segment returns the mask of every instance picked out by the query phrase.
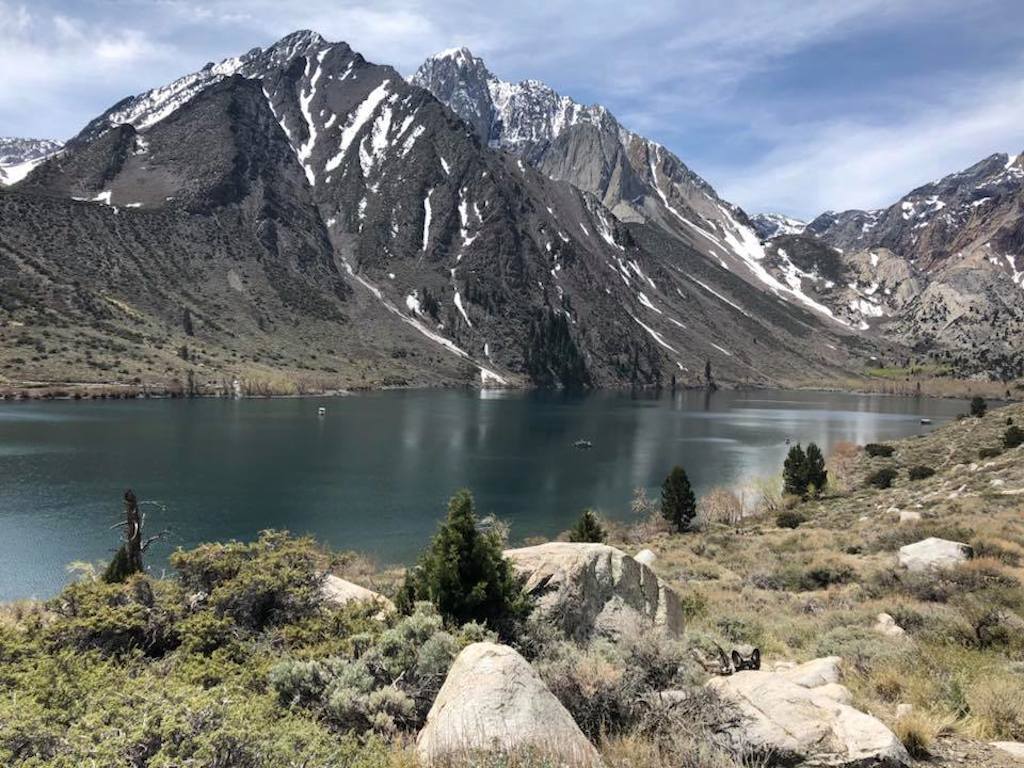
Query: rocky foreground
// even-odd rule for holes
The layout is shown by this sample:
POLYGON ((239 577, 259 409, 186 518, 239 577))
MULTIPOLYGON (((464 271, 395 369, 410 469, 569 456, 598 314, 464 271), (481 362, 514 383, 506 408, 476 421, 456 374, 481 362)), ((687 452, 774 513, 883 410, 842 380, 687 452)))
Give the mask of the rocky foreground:
MULTIPOLYGON (((1014 406, 867 452, 842 445, 829 460, 830 485, 822 497, 801 502, 764 491, 757 516, 738 519, 716 513, 710 496, 701 501, 700 530, 672 535, 650 520, 612 533, 611 544, 555 542, 494 552, 513 571, 532 608, 528 619, 513 626, 451 620, 447 615, 485 598, 482 581, 454 607, 440 592, 429 602, 411 603, 400 573, 380 573, 355 556, 326 553, 307 540, 266 532, 254 543, 211 544, 173 555, 174 580, 137 575, 120 584, 86 576, 49 602, 4 606, 0 631, 0 764, 14 766, 127 765, 276 766, 611 766, 733 768, 741 766, 1024 766, 1024 596, 1020 584, 1024 554, 1024 448, 1006 446, 1012 425, 1024 422, 1024 406, 1014 406)), ((473 551, 496 533, 463 540, 473 551)))

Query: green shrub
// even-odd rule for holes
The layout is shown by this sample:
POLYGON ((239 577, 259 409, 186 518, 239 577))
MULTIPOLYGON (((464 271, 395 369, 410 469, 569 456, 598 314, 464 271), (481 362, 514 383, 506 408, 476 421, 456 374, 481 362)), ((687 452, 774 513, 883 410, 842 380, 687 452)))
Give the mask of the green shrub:
POLYGON ((1024 429, 1018 426, 1010 426, 1004 431, 1003 442, 1004 448, 1008 450, 1019 446, 1024 445, 1024 429))
POLYGON ((795 511, 790 510, 786 510, 779 513, 776 517, 776 525, 781 528, 794 529, 800 526, 806 519, 803 515, 795 511))
POLYGON ((658 691, 692 685, 696 682, 686 645, 655 633, 640 633, 622 639, 615 645, 605 642, 595 642, 583 649, 571 642, 559 642, 547 648, 542 656, 533 663, 547 686, 569 712, 586 735, 597 742, 603 736, 629 733, 639 725, 647 710, 645 702, 658 691))
POLYGON ((591 509, 587 509, 582 512, 575 525, 569 530, 569 541, 576 543, 604 543, 607 538, 607 533, 601 524, 597 514, 591 509))
POLYGON ((983 417, 987 411, 987 404, 982 396, 974 396, 970 402, 970 415, 979 418, 983 417))
POLYGON ((387 735, 420 727, 458 652, 471 642, 497 639, 480 625, 467 624, 455 634, 445 631, 441 617, 430 603, 418 603, 410 614, 372 638, 365 638, 361 652, 355 658, 331 656, 314 660, 288 659, 273 666, 268 677, 271 688, 283 706, 309 708, 341 731, 374 732, 387 735))
POLYGON ((510 563, 503 556, 501 539, 496 531, 479 531, 471 493, 462 489, 449 502, 448 515, 415 567, 408 570, 396 603, 403 613, 410 613, 418 600, 431 602, 446 621, 458 625, 474 621, 482 622, 506 638, 510 637, 518 624, 529 614, 530 606, 510 563))
POLYGON ((886 444, 870 443, 865 446, 865 452, 872 457, 890 457, 895 453, 895 448, 886 444))
POLYGON ((180 589, 172 582, 153 579, 137 573, 123 583, 112 584, 101 581, 85 580, 72 583, 48 604, 56 619, 45 628, 48 638, 55 646, 83 650, 95 649, 104 654, 115 655, 138 651, 154 656, 161 656, 179 645, 179 631, 175 625, 183 609, 180 589))
POLYGON ((891 487, 892 483, 897 478, 897 470, 887 467, 876 471, 867 478, 867 484, 879 489, 885 489, 891 487))
POLYGON ((910 480, 914 481, 926 479, 934 475, 935 471, 932 467, 924 465, 918 465, 911 467, 908 471, 908 476, 910 480))
POLYGON ((986 459, 998 457, 1003 451, 997 447, 986 447, 979 449, 978 454, 980 459, 986 459))

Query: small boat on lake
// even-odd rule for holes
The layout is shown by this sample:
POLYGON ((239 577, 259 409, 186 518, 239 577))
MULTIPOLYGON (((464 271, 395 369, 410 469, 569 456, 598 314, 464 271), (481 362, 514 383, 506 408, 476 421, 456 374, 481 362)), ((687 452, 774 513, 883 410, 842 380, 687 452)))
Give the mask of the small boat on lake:
POLYGON ((578 449, 588 449, 592 448, 592 442, 588 440, 583 439, 579 439, 573 443, 573 446, 578 449))
POLYGON ((920 424, 925 425, 930 425, 933 421, 929 418, 922 417, 921 419, 920 417, 920 424))
POLYGON ((318 408, 318 417, 322 417, 326 416, 327 411, 325 407, 322 406, 318 408))

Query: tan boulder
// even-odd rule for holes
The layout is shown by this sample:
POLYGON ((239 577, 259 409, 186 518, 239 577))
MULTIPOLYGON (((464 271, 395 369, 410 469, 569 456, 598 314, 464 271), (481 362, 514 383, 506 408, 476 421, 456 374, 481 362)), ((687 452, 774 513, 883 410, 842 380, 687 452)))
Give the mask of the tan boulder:
POLYGON ((678 638, 683 633, 683 617, 678 595, 658 578, 652 569, 619 550, 605 544, 552 542, 537 546, 508 550, 504 553, 525 581, 525 590, 536 599, 535 611, 553 621, 571 637, 584 639, 596 634, 613 638, 654 627, 678 638))
POLYGON ((397 610, 391 600, 376 592, 331 574, 326 574, 321 586, 321 594, 326 602, 339 606, 354 602, 369 602, 379 605, 382 612, 391 612, 397 610))
POLYGON ((475 753, 527 754, 547 759, 558 765, 585 768, 602 765, 599 755, 567 711, 524 658, 511 647, 490 643, 475 643, 466 647, 456 658, 417 738, 416 753, 423 765, 444 765, 453 758, 471 759, 475 753))
POLYGON ((895 638, 900 638, 905 636, 905 630, 897 624, 894 618, 889 613, 882 613, 878 614, 873 630, 885 636, 895 638))
MULTIPOLYGON (((786 672, 744 671, 728 677, 713 678, 708 684, 725 700, 737 706, 741 720, 728 728, 726 734, 738 749, 775 754, 784 764, 795 763, 811 766, 832 766, 850 768, 896 768, 910 765, 910 758, 900 741, 881 721, 852 707, 843 701, 848 695, 844 687, 835 682, 827 682, 815 687, 803 687, 785 676, 786 672)), ((829 669, 839 669, 829 660, 818 660, 827 662, 803 670, 796 678, 816 682, 825 678, 829 669)), ((787 670, 793 672, 806 665, 787 670)))
POLYGON ((1020 742, 1015 742, 1004 741, 1000 742, 991 742, 991 746, 1021 763, 1024 763, 1024 743, 1020 742))
POLYGON ((898 553, 898 563, 910 571, 923 571, 938 569, 950 568, 972 557, 972 550, 970 546, 964 543, 951 541, 935 537, 931 537, 921 541, 901 547, 898 553))

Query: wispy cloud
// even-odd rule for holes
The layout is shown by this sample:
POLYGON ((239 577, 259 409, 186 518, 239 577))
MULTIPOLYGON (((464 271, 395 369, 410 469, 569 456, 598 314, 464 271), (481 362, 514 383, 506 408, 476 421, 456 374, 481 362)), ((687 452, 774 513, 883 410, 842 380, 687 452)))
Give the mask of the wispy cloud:
POLYGON ((498 75, 511 79, 536 77, 581 100, 607 104, 626 125, 662 141, 730 198, 751 210, 778 209, 805 216, 822 209, 884 204, 916 183, 956 169, 991 152, 1020 145, 1022 65, 1014 55, 1024 44, 1024 5, 1016 0, 842 0, 647 0, 626 9, 619 0, 527 0, 499 5, 459 0, 305 0, 301 3, 253 0, 0 0, 0 132, 66 138, 119 98, 165 82, 214 60, 267 44, 297 28, 313 28, 330 39, 346 41, 369 58, 411 74, 427 54, 454 45, 469 45, 498 75))
POLYGON ((710 169, 721 193, 752 211, 777 210, 807 218, 828 209, 871 208, 889 205, 916 186, 962 169, 992 153, 1024 151, 1024 66, 1017 74, 993 81, 965 81, 949 88, 942 97, 908 112, 901 120, 882 115, 870 122, 847 117, 795 125, 774 124, 761 126, 774 148, 752 164, 739 167, 720 166, 710 169))

